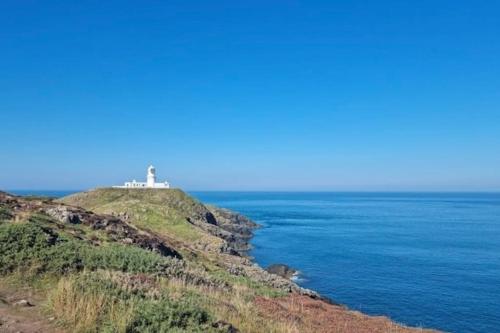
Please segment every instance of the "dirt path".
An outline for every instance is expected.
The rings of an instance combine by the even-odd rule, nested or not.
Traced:
[[[49,318],[41,313],[41,305],[43,301],[40,295],[36,295],[32,291],[26,290],[12,290],[1,284],[0,285],[0,333],[63,333],[64,331],[56,327]],[[28,304],[25,303],[27,300]]]

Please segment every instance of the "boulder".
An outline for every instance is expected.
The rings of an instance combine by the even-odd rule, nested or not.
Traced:
[[[30,307],[34,305],[32,304],[27,300],[23,299],[22,299],[13,303],[13,306],[20,307]]]
[[[268,266],[266,269],[267,272],[280,276],[287,279],[291,279],[296,273],[297,275],[297,270],[294,269],[286,265],[282,264],[275,264]]]

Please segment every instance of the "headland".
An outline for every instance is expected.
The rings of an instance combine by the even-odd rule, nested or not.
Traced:
[[[2,326],[9,332],[32,327],[48,332],[254,332],[432,332],[397,324],[385,317],[372,317],[329,302],[313,291],[302,288],[288,278],[294,273],[283,266],[276,266],[267,271],[255,264],[246,254],[253,231],[258,225],[246,217],[226,209],[205,205],[178,189],[152,189],[101,188],[68,196],[60,199],[20,197],[0,192],[0,290]]]

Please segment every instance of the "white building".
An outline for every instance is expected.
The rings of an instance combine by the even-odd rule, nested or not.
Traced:
[[[129,182],[125,182],[124,185],[120,186],[112,186],[115,188],[161,188],[165,189],[166,188],[170,188],[170,184],[166,181],[161,183],[157,183],[156,180],[156,171],[155,169],[152,165],[148,167],[147,172],[147,181],[145,182],[138,182],[134,179],[133,181]]]

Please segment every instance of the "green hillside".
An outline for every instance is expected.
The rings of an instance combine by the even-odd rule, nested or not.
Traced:
[[[262,325],[258,323],[259,315],[252,300],[258,296],[273,297],[286,294],[285,290],[273,286],[274,276],[269,282],[254,280],[245,273],[245,268],[254,269],[247,259],[230,249],[227,241],[216,234],[229,234],[220,225],[227,224],[228,220],[218,221],[207,207],[179,190],[147,190],[100,189],[73,195],[57,201],[21,198],[0,193],[0,295],[14,286],[31,289],[30,293],[41,294],[45,300],[43,310],[56,317],[55,327],[76,332],[233,332],[237,328],[249,332],[261,332]],[[269,331],[279,331],[279,324],[268,322]],[[249,228],[255,226],[248,220]],[[268,279],[270,275],[260,272]]]
[[[411,332],[415,331],[398,325],[385,318],[372,318],[323,301],[314,292],[300,288],[291,281],[263,270],[245,256],[249,238],[257,225],[243,216],[227,210],[204,205],[180,190],[171,189],[159,190],[99,189],[72,195],[58,200],[39,197],[17,197],[0,191],[0,332],[121,332],[125,333],[140,332],[248,332],[252,333],[275,332],[291,333],[308,332],[340,332]]]
[[[202,240],[219,246],[220,240],[213,238],[207,239],[207,235],[194,225],[188,222],[188,219],[197,219],[209,212],[203,205],[187,195],[183,191],[175,189],[166,189],[162,190],[148,189],[135,190],[131,189],[116,189],[104,188],[76,194],[63,198],[60,202],[71,205],[82,207],[97,213],[117,215],[124,218],[135,225],[158,233],[163,236],[193,243]]]

